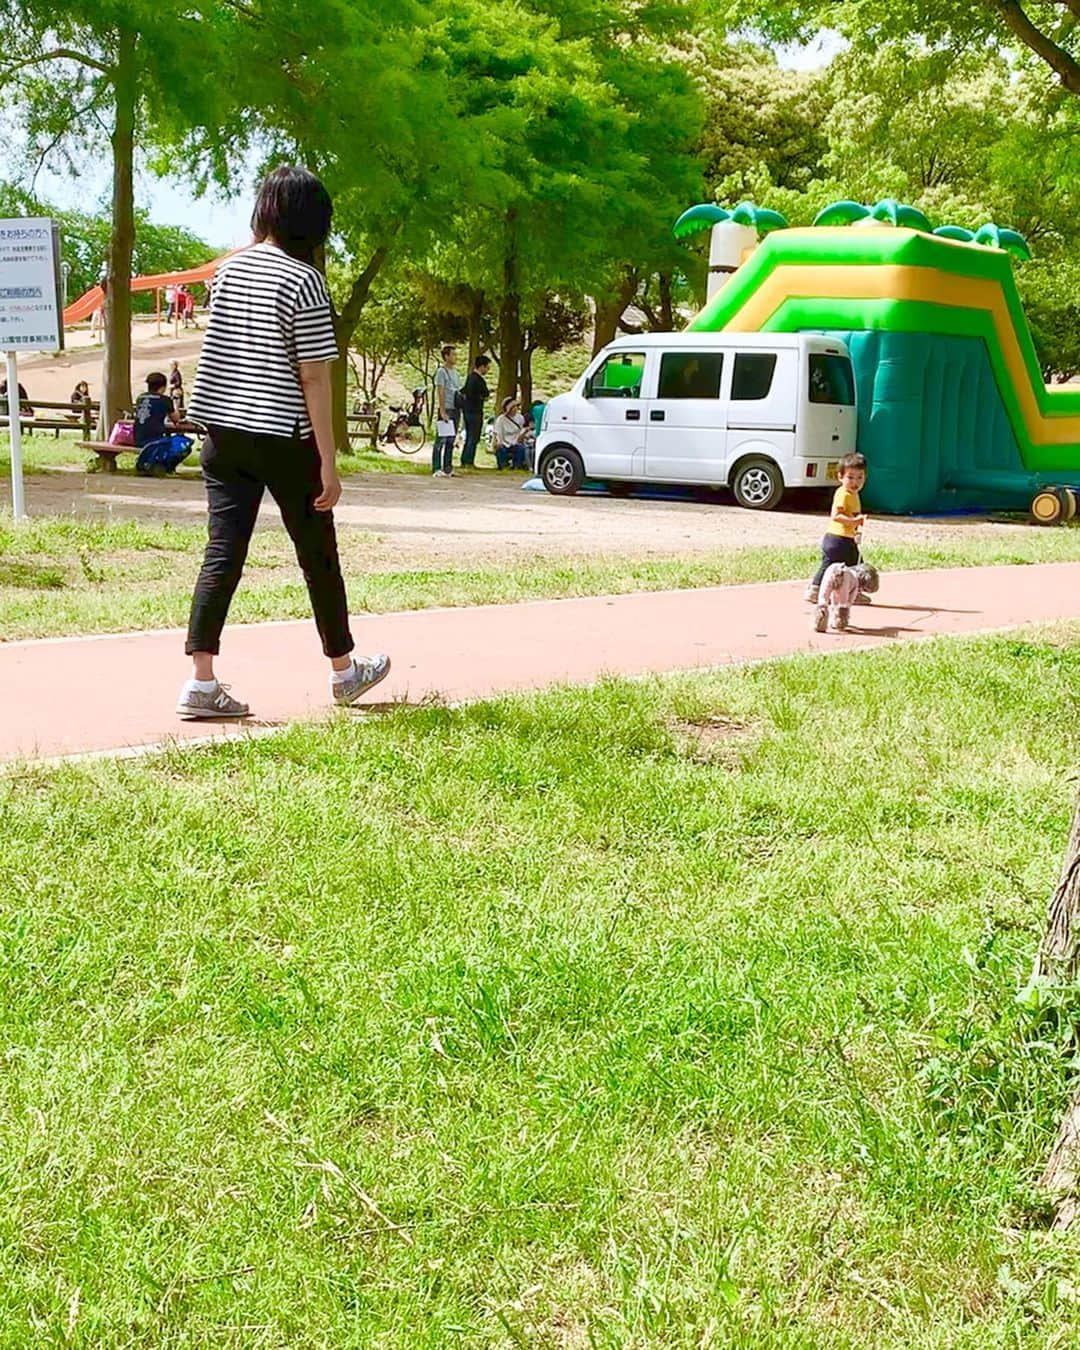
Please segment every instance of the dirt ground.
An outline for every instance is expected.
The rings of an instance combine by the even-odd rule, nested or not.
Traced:
[[[823,523],[822,505],[812,501],[766,513],[745,511],[721,494],[681,501],[625,500],[586,495],[564,499],[522,489],[522,477],[488,472],[437,480],[424,476],[374,473],[347,477],[337,523],[362,528],[378,537],[375,562],[393,568],[463,567],[538,558],[611,557],[659,558],[703,554],[748,546],[806,544],[819,540]],[[71,515],[198,523],[204,519],[204,495],[196,474],[168,480],[73,472],[28,476],[25,495],[30,514]],[[881,517],[871,520],[866,539],[884,544],[922,542],[928,545],[982,536],[1001,540],[1002,534],[1030,527],[967,517],[932,520]],[[275,505],[267,498],[259,521],[262,527],[280,524]],[[0,478],[0,507],[10,506],[9,482]]]

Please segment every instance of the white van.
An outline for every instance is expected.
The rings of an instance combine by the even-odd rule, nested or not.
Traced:
[[[681,332],[645,334],[617,339],[596,356],[571,392],[554,397],[545,408],[536,448],[535,468],[548,491],[559,495],[576,493],[587,478],[615,485],[658,483],[730,487],[741,506],[763,510],[776,506],[787,488],[824,486],[835,474],[837,461],[856,446],[855,385],[850,357],[842,341],[811,334]]]

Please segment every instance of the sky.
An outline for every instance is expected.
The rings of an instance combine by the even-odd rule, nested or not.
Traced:
[[[209,195],[199,198],[194,196],[191,186],[180,177],[162,179],[146,170],[136,174],[136,205],[147,210],[154,223],[186,227],[210,244],[225,249],[248,242],[252,194],[247,191],[231,200]],[[65,173],[45,169],[37,176],[36,195],[61,208],[107,208],[109,193],[109,162],[103,157],[96,162],[85,166],[77,179]],[[816,69],[826,64],[842,49],[842,40],[835,34],[825,30],[814,42],[804,45],[793,44],[776,49],[779,65],[794,70]],[[7,172],[0,162],[0,177],[19,178],[17,172]],[[245,178],[253,180],[253,167]]]

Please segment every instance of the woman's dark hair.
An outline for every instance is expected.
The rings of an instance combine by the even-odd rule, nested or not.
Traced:
[[[267,175],[260,186],[251,221],[252,230],[257,243],[270,239],[290,255],[303,261],[311,262],[316,250],[325,243],[330,231],[333,207],[329,194],[319,179],[303,168],[292,166],[280,166]]]

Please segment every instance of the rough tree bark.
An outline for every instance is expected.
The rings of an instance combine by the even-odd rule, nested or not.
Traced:
[[[1059,882],[1051,899],[1046,927],[1035,962],[1034,975],[1052,979],[1056,983],[1071,983],[1080,969],[1080,800],[1078,800]],[[1061,1123],[1039,1185],[1054,1199],[1056,1206],[1054,1228],[1064,1229],[1071,1226],[1080,1209],[1080,1088],[1078,1086]]]
[[[485,298],[483,292],[479,290],[471,290],[467,318],[469,345],[469,360],[468,367],[471,372],[477,357],[483,353],[484,347],[484,338],[483,323],[485,303]]]
[[[533,400],[533,386],[532,363],[534,348],[525,343],[522,348],[520,359],[520,394],[522,411],[527,412],[531,407]]]
[[[521,362],[522,334],[516,209],[512,207],[506,213],[506,242],[503,263],[503,293],[499,314],[499,342],[500,360],[496,399],[496,407],[500,406],[503,399],[516,393]]]
[[[620,320],[624,312],[634,298],[637,291],[638,279],[636,273],[627,267],[621,274],[615,292],[611,295],[594,297],[595,309],[593,355],[598,353],[615,338]]]
[[[660,273],[659,278],[660,306],[660,319],[662,326],[662,331],[675,331],[675,314],[673,298],[672,277],[670,273]]]
[[[331,381],[333,424],[336,445],[339,449],[348,445],[347,420],[348,348],[373,284],[389,253],[389,245],[380,245],[373,253],[362,273],[354,279],[349,294],[341,311],[333,317],[339,355],[331,369]]]
[[[136,54],[137,34],[132,30],[122,29],[119,34],[112,77],[115,101],[115,119],[111,140],[113,163],[112,186],[112,219],[105,304],[105,342],[101,407],[101,431],[105,436],[116,420],[133,406],[131,382],[131,280],[135,233],[133,176],[137,86]]]

